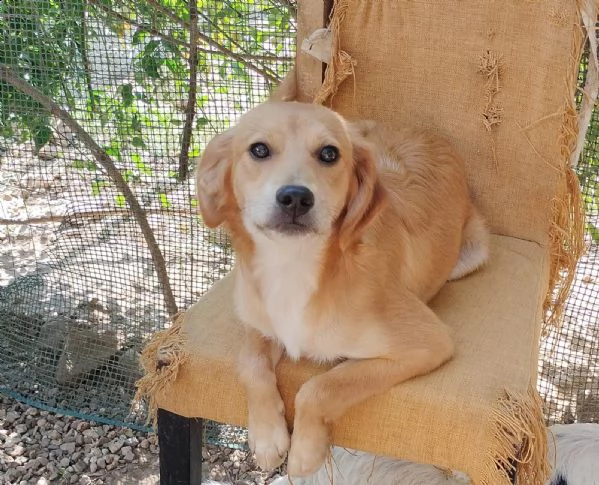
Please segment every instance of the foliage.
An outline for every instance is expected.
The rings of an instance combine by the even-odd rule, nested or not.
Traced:
[[[182,112],[187,102],[189,74],[190,14],[188,0],[3,0],[0,4],[0,63],[7,65],[33,85],[68,109],[90,133],[98,133],[98,141],[114,159],[127,166],[129,178],[151,174],[153,167],[140,161],[144,149],[164,150],[165,146],[177,146],[184,119]],[[266,92],[273,80],[282,77],[288,65],[277,58],[290,55],[294,26],[293,13],[286,2],[279,3],[273,0],[198,0],[198,89],[196,101],[197,113],[194,129],[198,131],[190,149],[190,156],[196,155],[209,132],[223,128],[230,120],[216,118],[214,106],[225,98],[239,111],[246,109],[253,92]],[[39,150],[51,137],[50,115],[37,103],[8,84],[0,83],[0,137],[32,138]],[[114,78],[105,83],[98,81],[98,66],[107,61],[93,56],[93,46],[110,35],[119,49],[131,58],[130,70],[120,79]]]
[[[3,0],[0,4],[0,63],[10,66],[33,85],[39,88],[44,94],[55,97],[61,93],[68,94],[66,74],[75,70],[74,60],[83,40],[82,25],[81,21],[84,3],[79,0]],[[0,82],[0,136],[10,137],[15,134],[15,126],[25,128],[21,133],[30,134],[38,148],[48,141],[51,133],[49,116],[38,103],[7,84]]]
[[[579,169],[579,179],[583,189],[583,196],[587,214],[589,215],[589,219],[587,223],[587,230],[595,243],[599,243],[599,159],[598,155],[599,147],[599,112],[596,110],[592,118],[586,140],[585,148]]]

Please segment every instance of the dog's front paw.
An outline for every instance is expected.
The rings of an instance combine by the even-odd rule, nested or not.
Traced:
[[[274,412],[260,417],[250,417],[248,428],[248,439],[250,448],[254,453],[257,464],[264,470],[271,470],[281,465],[284,460],[290,445],[290,440],[286,422],[283,414]]]
[[[287,470],[290,477],[305,477],[313,474],[323,465],[330,451],[329,430],[327,426],[321,421],[317,421],[303,422],[296,422],[293,434],[288,459]]]

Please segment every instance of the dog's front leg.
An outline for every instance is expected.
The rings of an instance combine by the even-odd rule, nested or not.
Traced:
[[[245,389],[248,403],[248,436],[250,448],[255,454],[256,461],[261,468],[268,470],[278,467],[283,461],[289,448],[289,434],[286,422],[284,405],[277,387],[275,368],[282,354],[282,349],[277,343],[265,338],[256,330],[246,326],[246,337],[239,356],[239,373],[240,379]]]
[[[432,371],[450,358],[453,352],[453,345],[446,327],[428,307],[411,294],[401,301],[403,307],[389,313],[390,322],[369,324],[367,332],[372,334],[363,336],[369,341],[374,338],[381,343],[380,353],[369,358],[347,360],[328,371],[311,379],[304,384],[296,396],[294,427],[288,461],[288,474],[299,477],[312,474],[322,465],[329,451],[329,424],[342,416],[353,406],[372,396],[385,392],[395,385],[412,378]]]

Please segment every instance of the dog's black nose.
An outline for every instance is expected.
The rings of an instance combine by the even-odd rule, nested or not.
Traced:
[[[280,188],[276,194],[276,201],[280,208],[286,213],[296,217],[306,214],[314,205],[314,194],[305,186],[287,185]]]

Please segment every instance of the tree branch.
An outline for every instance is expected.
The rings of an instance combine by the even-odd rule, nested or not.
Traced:
[[[88,55],[87,46],[87,21],[86,17],[87,11],[87,0],[84,0],[81,17],[81,42],[79,46],[80,52],[82,59],[85,80],[91,109],[93,110],[95,106],[95,100],[91,76],[91,66]]]
[[[54,101],[16,74],[6,65],[0,63],[0,80],[8,83],[37,101],[56,117],[60,119],[75,133],[81,141],[91,152],[100,165],[105,169],[108,176],[125,198],[141,230],[151,255],[161,286],[168,313],[172,316],[176,314],[178,310],[172,291],[164,258],[155,238],[153,231],[148,221],[145,213],[131,189],[128,185],[108,154],[103,150],[74,118]]]
[[[102,9],[105,13],[148,33],[163,40],[168,43],[181,46],[191,50],[190,43],[175,38],[159,31],[147,25],[142,24],[115,11],[98,2],[98,0],[89,0],[90,3]],[[253,60],[268,62],[285,61],[293,61],[295,57],[289,56],[285,56],[250,54],[243,53],[243,57],[246,61]],[[223,50],[211,49],[197,46],[197,51],[209,54],[218,54],[223,55]],[[178,24],[183,27],[185,25]]]
[[[106,217],[123,216],[131,216],[131,211],[124,209],[116,210],[94,210],[69,213],[61,215],[55,214],[46,216],[32,217],[25,219],[12,219],[0,218],[0,225],[4,225],[8,226],[15,225],[33,225],[51,223],[61,223],[79,219],[94,220],[100,220]],[[168,215],[176,214],[192,217],[199,217],[195,213],[190,210],[178,210],[169,209]],[[164,214],[164,210],[156,209],[146,209],[145,214]]]
[[[215,22],[210,18],[203,14],[200,16],[211,25],[215,29],[219,31],[229,42],[240,50],[243,50],[243,47],[238,43],[229,35],[227,31],[222,28]],[[261,68],[270,75],[276,78],[276,75],[269,69],[266,66],[262,65]],[[273,84],[277,84],[278,81]]]
[[[187,177],[189,169],[189,149],[191,141],[196,104],[197,82],[198,48],[197,42],[198,36],[198,17],[197,0],[189,0],[190,25],[189,34],[190,43],[189,58],[189,68],[190,72],[189,77],[188,97],[186,109],[186,118],[182,133],[181,148],[179,156],[179,166],[178,177],[180,181],[184,181]]]
[[[179,25],[185,29],[189,29],[191,24],[180,17],[174,12],[161,4],[156,0],[145,0],[147,4],[152,6],[155,9],[163,14],[171,20]]]
[[[109,8],[101,3],[97,0],[89,0],[90,3],[104,11],[106,14],[118,19],[151,34],[156,37],[158,37],[167,42],[172,44],[190,48],[190,44],[184,41],[179,40],[165,34],[147,25],[142,24]]]
[[[295,3],[294,3],[290,0],[273,0],[272,4],[273,3],[278,4],[284,8],[288,9],[289,12],[294,19],[298,18],[297,17],[297,7]]]
[[[239,54],[220,44],[208,36],[198,31],[198,39],[209,45],[209,46],[223,54],[243,64],[249,69],[265,78],[269,82],[275,86],[280,80],[276,75],[248,61],[248,59],[243,55]],[[169,9],[161,5],[155,0],[146,0],[147,3],[151,5],[181,27],[185,29],[190,29],[190,24]]]

